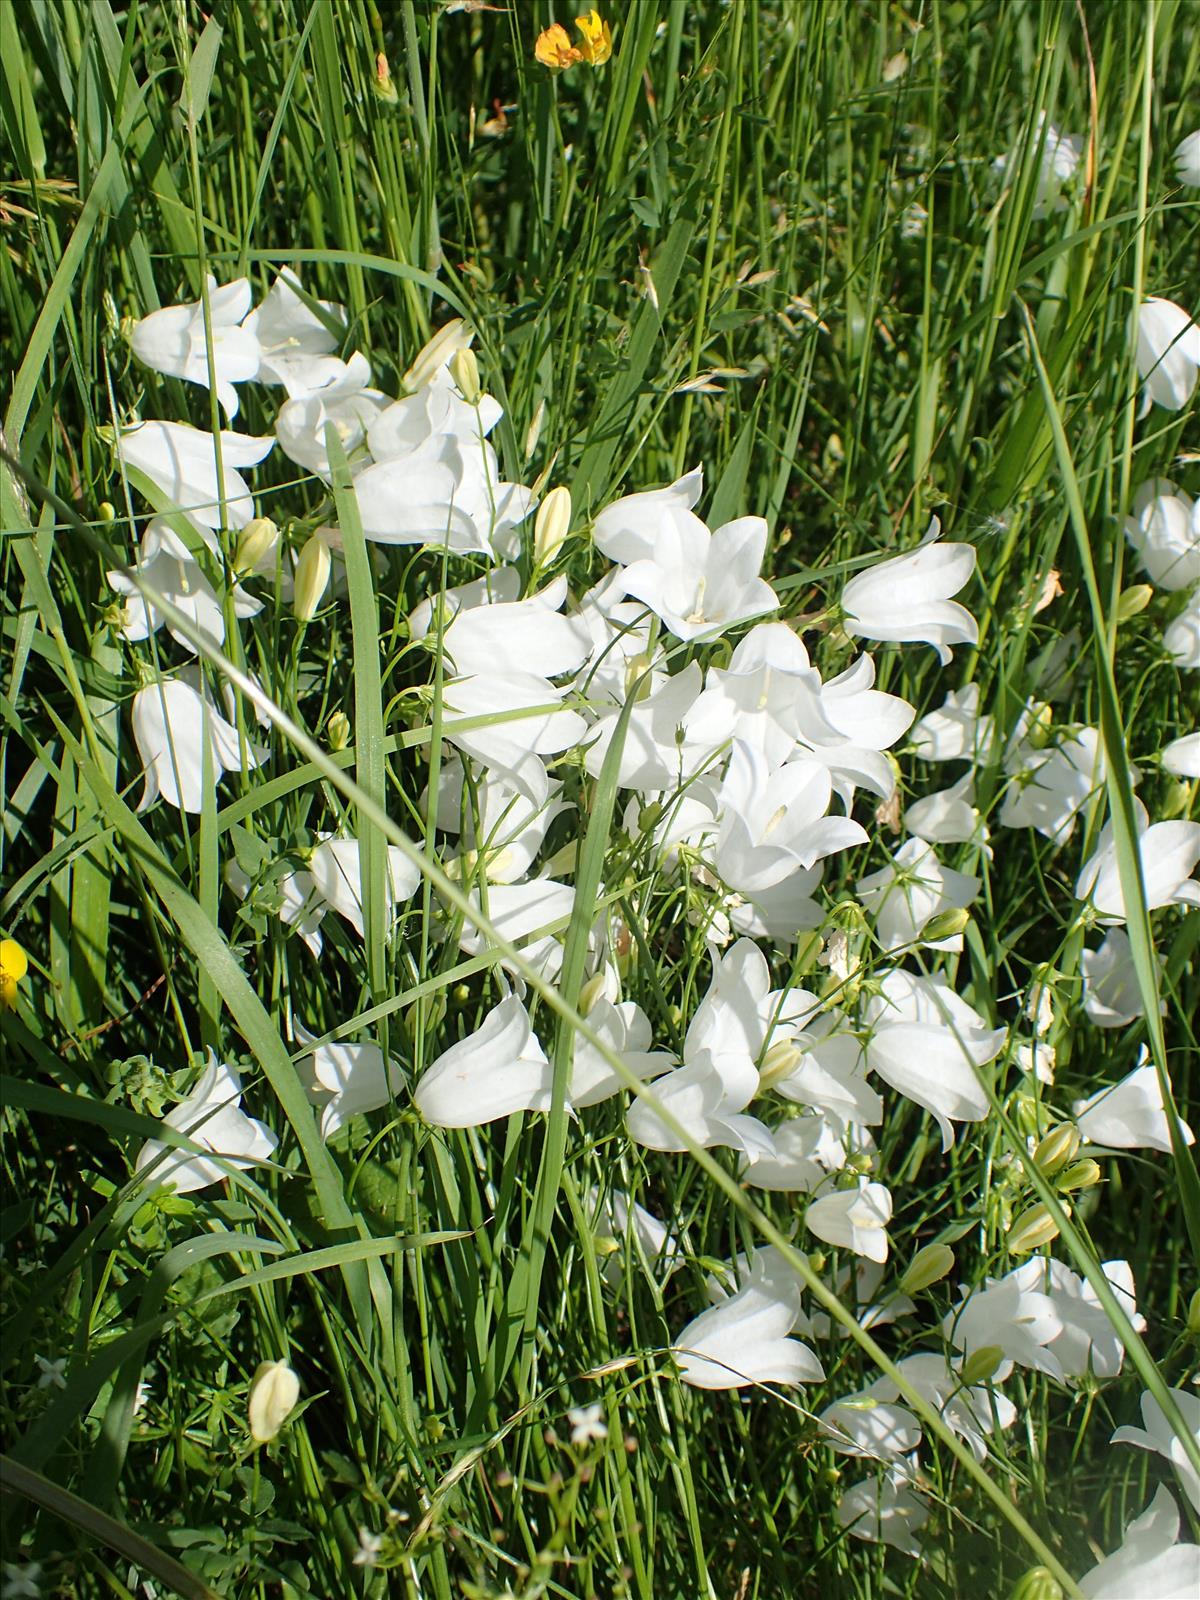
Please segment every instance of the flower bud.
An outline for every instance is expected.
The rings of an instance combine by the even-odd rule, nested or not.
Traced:
[[[330,715],[326,724],[326,737],[330,748],[336,752],[348,748],[352,731],[350,721],[345,712],[337,710]]]
[[[1187,1331],[1195,1338],[1200,1338],[1200,1288],[1192,1294],[1189,1304],[1186,1321]]]
[[[525,443],[524,457],[526,464],[530,461],[536,451],[539,442],[545,415],[546,405],[544,399],[539,402],[527,432]]]
[[[409,392],[422,388],[446,365],[455,353],[468,347],[473,336],[472,332],[466,329],[462,318],[453,318],[437,331],[424,346],[402,379],[402,387]]]
[[[452,378],[463,398],[472,407],[478,403],[482,391],[477,359],[470,347],[456,351],[448,364],[448,369]]]
[[[1043,1176],[1048,1177],[1059,1171],[1074,1158],[1081,1141],[1080,1132],[1073,1122],[1065,1122],[1058,1125],[1039,1142],[1033,1154],[1033,1161]]]
[[[293,611],[297,620],[305,624],[312,619],[328,587],[331,570],[331,556],[327,545],[317,534],[313,534],[306,542],[297,560],[295,569]]]
[[[1056,1186],[1060,1192],[1067,1193],[1092,1187],[1101,1182],[1102,1172],[1098,1163],[1093,1158],[1084,1158],[1068,1167],[1057,1177]]]
[[[556,558],[566,538],[572,514],[572,504],[569,490],[563,486],[558,486],[549,492],[539,506],[536,517],[534,535],[534,560],[537,568],[549,566]]]
[[[115,508],[111,502],[105,500],[100,503],[97,509],[97,516],[99,521],[108,524],[110,524],[116,520],[116,512]]]
[[[969,911],[961,908],[954,908],[935,914],[920,932],[921,942],[937,942],[961,935],[971,921]]]
[[[770,1046],[763,1060],[759,1078],[759,1092],[764,1092],[773,1087],[792,1073],[803,1058],[803,1051],[790,1039],[780,1039]]]
[[[995,1345],[985,1345],[972,1350],[960,1367],[960,1375],[965,1386],[969,1388],[988,1382],[999,1369],[1005,1358],[1003,1348]]]
[[[1014,1223],[1009,1231],[1006,1243],[1009,1253],[1014,1255],[1031,1253],[1052,1241],[1059,1233],[1058,1224],[1044,1204],[1037,1203],[1026,1210]]]
[[[582,1016],[587,1017],[598,1000],[603,997],[606,985],[606,974],[602,971],[597,973],[583,985],[579,993],[577,1009]]]
[[[257,1368],[248,1393],[248,1414],[251,1437],[258,1443],[266,1443],[277,1435],[298,1401],[300,1387],[297,1375],[284,1360],[263,1362]]]
[[[1050,1571],[1042,1565],[1028,1570],[1018,1581],[1011,1592],[1010,1600],[1063,1600],[1064,1592],[1061,1586]]]
[[[390,72],[390,65],[385,54],[379,51],[376,57],[374,77],[372,87],[376,97],[386,104],[398,104],[399,96]]]
[[[256,517],[249,521],[243,529],[238,540],[233,563],[235,574],[242,575],[256,570],[272,550],[280,532],[272,519],[265,517]]]
[[[1125,623],[1145,610],[1153,596],[1153,587],[1148,584],[1133,585],[1121,593],[1117,606],[1117,624]]]
[[[954,1252],[949,1246],[941,1243],[933,1243],[923,1247],[915,1254],[900,1280],[898,1287],[901,1294],[911,1296],[924,1290],[946,1277],[955,1265]]]

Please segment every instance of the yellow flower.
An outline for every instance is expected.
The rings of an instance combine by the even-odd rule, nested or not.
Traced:
[[[28,968],[28,959],[25,950],[15,941],[8,938],[0,942],[0,1006],[10,1009],[15,1009],[18,983],[26,976]]]
[[[612,40],[610,24],[602,21],[597,11],[591,10],[587,16],[575,18],[576,26],[581,36],[578,55],[595,69],[609,60],[612,52]]]
[[[542,64],[554,70],[565,70],[583,58],[580,52],[571,46],[566,30],[559,23],[554,23],[540,33],[535,45],[535,57]]]

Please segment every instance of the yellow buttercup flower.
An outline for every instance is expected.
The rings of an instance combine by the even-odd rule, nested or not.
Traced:
[[[593,10],[586,16],[576,18],[575,22],[581,38],[578,55],[595,69],[609,60],[612,52],[612,38],[610,24],[602,21],[597,11]]]
[[[16,1008],[17,986],[27,973],[28,967],[28,959],[25,950],[15,941],[8,938],[0,942],[0,1006],[10,1009]]]
[[[557,22],[542,31],[535,44],[535,58],[542,64],[554,70],[564,70],[582,59],[581,53],[571,45],[565,29]]]

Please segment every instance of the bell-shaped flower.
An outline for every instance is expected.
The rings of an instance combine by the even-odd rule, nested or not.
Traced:
[[[836,1189],[809,1202],[804,1218],[805,1227],[818,1238],[835,1247],[847,1249],[876,1262],[886,1262],[889,1246],[887,1226],[892,1214],[891,1194],[885,1185],[860,1178],[853,1189]]]
[[[1200,823],[1179,820],[1150,824],[1144,806],[1137,800],[1133,801],[1138,837],[1137,841],[1146,906],[1149,911],[1173,904],[1200,905],[1200,883],[1191,876],[1200,858]],[[1110,821],[1100,835],[1097,850],[1082,868],[1075,886],[1076,898],[1090,903],[1099,920],[1118,923],[1127,921],[1127,911],[1121,883],[1113,827]]]
[[[866,1062],[857,1037],[839,1030],[845,1020],[836,1009],[815,1020],[789,1042],[796,1056],[783,1075],[770,1080],[770,1088],[790,1102],[810,1107],[841,1129],[874,1127],[883,1121],[883,1100],[866,1078]],[[765,1078],[773,1064],[769,1056],[763,1067]],[[785,1055],[787,1046],[782,1046],[779,1054]]]
[[[673,789],[686,781],[711,760],[716,748],[703,740],[690,738],[690,713],[700,693],[702,674],[699,664],[693,661],[675,675],[653,674],[643,679],[634,678],[635,704],[626,722],[617,779],[618,785],[644,794]],[[622,714],[616,706],[598,717],[590,732],[585,759],[586,769],[594,776],[598,776]]]
[[[147,525],[141,543],[139,559],[134,570],[138,576],[190,619],[194,626],[219,647],[225,640],[225,622],[221,600],[185,543],[165,520],[155,518]],[[141,591],[133,578],[120,569],[107,572],[109,587],[126,598],[120,630],[131,643],[144,640],[166,623],[169,633],[187,650],[195,655],[197,647]],[[261,610],[261,604],[237,585],[232,592],[233,612],[238,619],[253,616]]]
[[[1018,1287],[1046,1294],[1052,1300],[1062,1328],[1058,1334],[1045,1348],[1056,1358],[1064,1377],[1110,1379],[1121,1374],[1125,1347],[1090,1283],[1057,1260],[1036,1256],[1027,1261],[1011,1275]],[[1136,1331],[1145,1331],[1146,1321],[1137,1311],[1135,1285],[1130,1265],[1122,1259],[1102,1263],[1102,1270],[1118,1302]]]
[[[1083,152],[1084,142],[1081,137],[1060,132],[1053,123],[1047,123],[1044,111],[1039,111],[1033,137],[1035,145],[1040,147],[1038,172],[1032,212],[1033,217],[1039,219],[1066,208],[1067,200],[1062,191],[1075,174]],[[994,170],[1002,174],[1007,172],[1010,160],[1008,154],[1001,154],[993,163]],[[1013,160],[1013,166],[1019,170],[1021,163],[1019,158]]]
[[[885,1544],[917,1559],[921,1558],[922,1550],[917,1534],[929,1517],[929,1505],[913,1488],[911,1471],[906,1463],[900,1463],[877,1479],[866,1479],[843,1492],[836,1509],[837,1522],[854,1537],[870,1542]]]
[[[296,1061],[295,1067],[310,1101],[320,1109],[320,1134],[327,1141],[355,1116],[365,1114],[387,1105],[404,1088],[403,1068],[394,1060],[386,1062],[382,1051],[376,1043],[316,1042],[315,1038],[297,1023],[294,1033],[299,1043],[313,1046],[311,1051]]]
[[[283,385],[292,398],[332,382],[342,370],[342,364],[334,353],[340,344],[340,333],[330,329],[344,330],[347,321],[345,307],[332,302],[317,301],[323,316],[312,310],[298,291],[301,281],[290,268],[282,270],[260,305],[249,313],[242,329],[257,336],[262,357],[256,380],[267,385]]]
[[[639,492],[619,499],[601,511],[594,520],[593,543],[604,556],[626,568],[642,560],[652,560],[660,547],[678,549],[696,536],[690,525],[701,520],[691,515],[703,489],[703,468],[698,467],[665,489]]]
[[[559,614],[568,591],[565,577],[554,580],[541,594],[513,602],[495,600],[487,604],[460,607],[443,630],[442,645],[459,675],[529,673],[549,679],[575,672],[588,656],[591,641],[577,620]]]
[[[1032,827],[1059,846],[1072,836],[1078,815],[1104,780],[1104,762],[1099,730],[1087,726],[1054,747],[1029,751],[1024,764],[1012,775],[999,816],[1002,827]]]
[[[884,641],[921,641],[933,645],[943,666],[950,661],[954,643],[976,644],[978,637],[977,623],[967,610],[951,598],[969,581],[976,565],[976,552],[971,545],[941,543],[939,522],[935,517],[922,545],[910,553],[882,561],[850,579],[842,593],[845,630],[852,635]]]
[[[657,1078],[674,1066],[674,1060],[668,1053],[651,1051],[652,1032],[649,1020],[641,1007],[632,1001],[611,1001],[601,996],[585,1012],[588,1024],[640,1082]],[[628,1086],[600,1051],[587,1039],[577,1036],[574,1046],[569,1096],[571,1104],[578,1109],[599,1104]]]
[[[165,1125],[184,1135],[211,1155],[193,1154],[155,1139],[146,1140],[135,1161],[135,1173],[151,1167],[147,1180],[153,1188],[170,1188],[179,1193],[193,1192],[224,1180],[230,1168],[244,1170],[268,1159],[278,1140],[262,1122],[249,1117],[240,1109],[241,1081],[234,1067],[219,1061],[210,1050],[208,1064],[189,1096],[161,1118]]]
[[[989,1103],[979,1070],[1001,1053],[1007,1031],[987,1028],[982,1018],[939,977],[921,977],[898,969],[888,972],[881,980],[878,993],[866,1001],[861,1014],[870,1031],[864,1050],[869,1068],[900,1093],[933,1114],[941,1130],[944,1151],[954,1143],[953,1121],[981,1121],[988,1115]]]
[[[1144,1014],[1129,937],[1123,927],[1112,927],[1099,949],[1085,949],[1080,956],[1080,967],[1083,984],[1083,1005],[1086,1016],[1096,1026],[1103,1028],[1123,1028]]]
[[[371,368],[365,356],[356,351],[344,365],[340,361],[321,386],[289,398],[276,417],[275,432],[281,449],[290,460],[328,481],[331,472],[325,441],[325,426],[332,423],[348,461],[354,464],[373,420],[388,403],[388,396],[370,386]]]
[[[800,749],[829,768],[834,789],[849,809],[856,787],[863,786],[886,801],[895,790],[895,768],[883,753],[908,730],[916,709],[904,699],[874,689],[875,665],[870,657],[862,654],[851,666],[821,688],[821,710],[831,731],[827,734],[803,729],[799,736]]]
[[[525,487],[500,481],[495,452],[485,437],[503,412],[490,395],[469,406],[442,367],[416,391],[384,409],[370,424],[366,440],[375,463],[357,474],[355,488],[364,534],[379,543],[439,546],[457,553],[479,552],[508,561],[520,554],[515,530],[533,509],[533,497]]]
[[[524,1110],[544,1111],[550,1109],[554,1070],[534,1032],[526,1009],[517,995],[509,995],[490,1011],[479,1028],[441,1054],[426,1071],[414,1090],[414,1103],[427,1123],[442,1128],[477,1127]]]
[[[856,892],[864,908],[875,918],[875,934],[884,950],[894,950],[922,943],[933,949],[956,951],[962,950],[962,933],[934,940],[923,939],[923,933],[931,920],[948,910],[968,908],[978,896],[981,885],[979,878],[942,866],[932,847],[920,839],[910,839],[895,853],[892,864],[858,882]]]
[[[702,1147],[727,1146],[748,1156],[773,1155],[775,1148],[770,1133],[757,1118],[743,1113],[758,1088],[758,1074],[751,1057],[700,1049],[675,1070],[658,1079],[654,1087],[654,1100],[679,1122],[691,1140]],[[630,1137],[648,1148],[676,1152],[688,1147],[650,1104],[640,1099],[627,1111],[626,1124]]]
[[[838,739],[839,731],[829,721],[821,704],[822,680],[799,637],[783,622],[756,625],[735,648],[726,669],[710,668],[703,693],[688,715],[689,734],[707,739],[716,747],[735,737],[761,754],[769,771],[781,765],[790,757],[803,731],[817,738]]]
[[[798,1294],[777,1292],[753,1278],[736,1293],[698,1316],[680,1331],[671,1347],[682,1381],[696,1388],[718,1390],[768,1383],[791,1385],[821,1381],[825,1375],[821,1363],[808,1346],[789,1336],[801,1318]]]
[[[1176,178],[1184,186],[1200,188],[1200,128],[1184,137],[1172,152]]]
[[[502,674],[483,674],[453,679],[443,686],[444,719],[443,734],[447,741],[485,767],[502,770],[512,776],[518,774],[531,753],[541,756],[558,753],[581,742],[587,730],[583,717],[563,705],[566,693],[544,677],[532,673],[515,671]]]
[[[1125,1540],[1116,1552],[1102,1560],[1078,1581],[1085,1600],[1193,1600],[1200,1588],[1200,1545],[1179,1541],[1180,1523],[1178,1508],[1166,1488],[1160,1485],[1148,1510],[1127,1526]]]
[[[1107,1149],[1153,1149],[1169,1155],[1172,1150],[1170,1129],[1157,1071],[1151,1063],[1139,1066],[1119,1082],[1074,1105],[1074,1119],[1082,1137],[1088,1144]],[[1194,1142],[1194,1134],[1181,1118],[1178,1125],[1183,1142],[1189,1146]]]
[[[1165,769],[1178,777],[1192,779],[1200,779],[1200,732],[1194,732],[1171,741],[1161,752],[1161,760]]]
[[[1127,1443],[1159,1454],[1175,1468],[1182,1486],[1195,1511],[1200,1515],[1200,1473],[1190,1461],[1181,1440],[1168,1420],[1158,1399],[1147,1390],[1141,1396],[1141,1411],[1144,1427],[1122,1426],[1112,1434],[1112,1443]],[[1188,1433],[1200,1448],[1200,1396],[1187,1390],[1172,1388],[1169,1392],[1180,1412]]]
[[[691,515],[685,524],[680,518],[667,524],[672,532],[681,531],[683,536],[674,540],[660,539],[652,557],[637,561],[625,569],[621,582],[626,593],[650,607],[673,636],[684,641],[716,637],[738,623],[775,609],[779,601],[773,589],[759,576],[765,552],[768,528],[763,517],[742,517],[710,532],[699,519]]]
[[[879,1399],[872,1386],[860,1393],[846,1396],[826,1407],[817,1418],[823,1441],[838,1454],[865,1458],[886,1463],[917,1449],[922,1439],[921,1425],[915,1415],[900,1403]]]
[[[993,717],[979,713],[980,693],[979,685],[973,682],[948,693],[942,707],[925,715],[913,726],[911,741],[913,752],[921,759],[933,762],[964,759],[976,765],[987,761],[994,738]]]
[[[973,842],[986,843],[988,832],[975,805],[975,774],[970,770],[963,778],[948,788],[926,796],[909,806],[903,814],[903,825],[911,833],[932,844],[969,843]]]
[[[1200,588],[1197,588],[1189,597],[1180,611],[1167,626],[1163,635],[1163,647],[1181,670],[1200,670]]]
[[[715,862],[719,875],[732,889],[748,894],[780,884],[795,871],[811,869],[819,859],[868,841],[864,828],[848,817],[827,815],[833,788],[827,767],[804,757],[768,773],[761,753],[735,740],[720,797],[722,820],[716,843]]]
[[[829,1122],[821,1114],[809,1113],[792,1119],[773,1130],[774,1154],[757,1156],[743,1167],[740,1177],[750,1187],[779,1192],[812,1193],[822,1186],[831,1172],[842,1170],[846,1161],[846,1148]]]
[[[1139,374],[1145,382],[1143,403],[1146,410],[1153,403],[1176,412],[1187,405],[1195,388],[1200,367],[1200,328],[1180,306],[1164,298],[1152,297],[1142,303],[1137,312],[1136,329],[1136,362]]]
[[[484,905],[479,888],[472,888],[467,896],[472,907],[480,909],[500,936],[518,948],[525,962],[549,979],[555,978],[561,966],[562,954],[561,934],[569,921],[574,901],[574,887],[548,878],[538,878],[526,882],[489,885]],[[489,948],[488,940],[469,920],[459,934],[459,948],[471,956]],[[518,969],[503,958],[499,964],[516,975]]]
[[[1047,1348],[1062,1334],[1063,1323],[1053,1297],[1029,1286],[1020,1268],[999,1280],[986,1280],[983,1289],[965,1290],[961,1304],[946,1315],[942,1329],[952,1344],[967,1358],[974,1351],[993,1346],[1004,1356],[993,1377],[1001,1383],[1015,1364],[1034,1371],[1043,1371],[1061,1382],[1064,1376],[1058,1357]]]
[[[1200,579],[1200,500],[1194,501],[1167,479],[1155,478],[1142,485],[1134,496],[1131,515],[1125,519],[1126,538],[1137,554],[1140,564],[1154,586],[1169,591],[1183,591]]]
[[[365,937],[359,841],[355,839],[325,839],[313,851],[308,870],[316,893],[354,928],[360,937]],[[387,867],[385,919],[389,927],[400,904],[411,898],[422,880],[420,871],[399,847],[390,845],[386,847]]]
[[[1017,1419],[1016,1406],[994,1387],[965,1385],[960,1373],[952,1368],[940,1353],[918,1352],[902,1359],[897,1365],[907,1383],[941,1414],[943,1421],[966,1444],[978,1461],[983,1462],[988,1455],[987,1436],[997,1429],[1007,1430]],[[895,1402],[901,1398],[899,1387],[889,1377],[881,1377],[872,1384],[869,1391],[884,1401]]]
[[[145,771],[145,784],[138,811],[146,810],[159,796],[177,808],[195,815],[203,809],[203,777],[206,747],[214,785],[226,771],[243,771],[260,765],[269,752],[240,736],[237,728],[217,711],[197,666],[186,666],[170,677],[158,679],[137,692],[132,702],[132,723],[135,743]]]
[[[445,627],[460,610],[499,603],[517,602],[521,596],[522,582],[519,570],[509,564],[491,567],[479,577],[468,582],[428,594],[410,613],[408,621],[410,636],[415,640],[424,639],[437,631],[435,624],[439,621]],[[552,585],[543,594],[554,590]]]
[[[213,364],[210,370],[202,301],[159,309],[137,322],[130,333],[130,345],[136,357],[155,371],[214,389],[230,421],[236,416],[240,405],[234,384],[256,378],[260,365],[260,345],[254,330],[241,326],[251,307],[251,286],[245,278],[219,288],[211,276],[207,279]]]
[[[541,759],[531,754],[514,773],[486,771],[467,782],[462,761],[451,755],[441,766],[436,815],[437,826],[444,832],[462,835],[463,849],[473,853],[471,865],[477,858],[489,883],[513,883],[527,876],[542,848],[549,825],[569,807],[561,799],[562,781],[551,780]]]
[[[241,529],[254,517],[254,502],[249,488],[237,469],[258,464],[274,446],[274,436],[257,437],[227,432],[220,433],[221,472],[218,476],[214,436],[185,424],[162,421],[146,421],[120,434],[116,446],[123,465],[143,473],[171,506],[187,515],[215,550],[211,531],[222,526],[222,494],[225,526]]]

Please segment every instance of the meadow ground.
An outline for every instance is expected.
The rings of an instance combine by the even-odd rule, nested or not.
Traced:
[[[1200,1186],[1189,1144],[1199,1109],[1200,474],[1195,397],[1200,338],[1200,12],[1193,0],[634,0],[579,20],[540,1],[16,0],[0,9],[3,654],[0,659],[0,1048],[3,1070],[3,1596],[462,1597],[1170,1599],[1200,1584]]]

